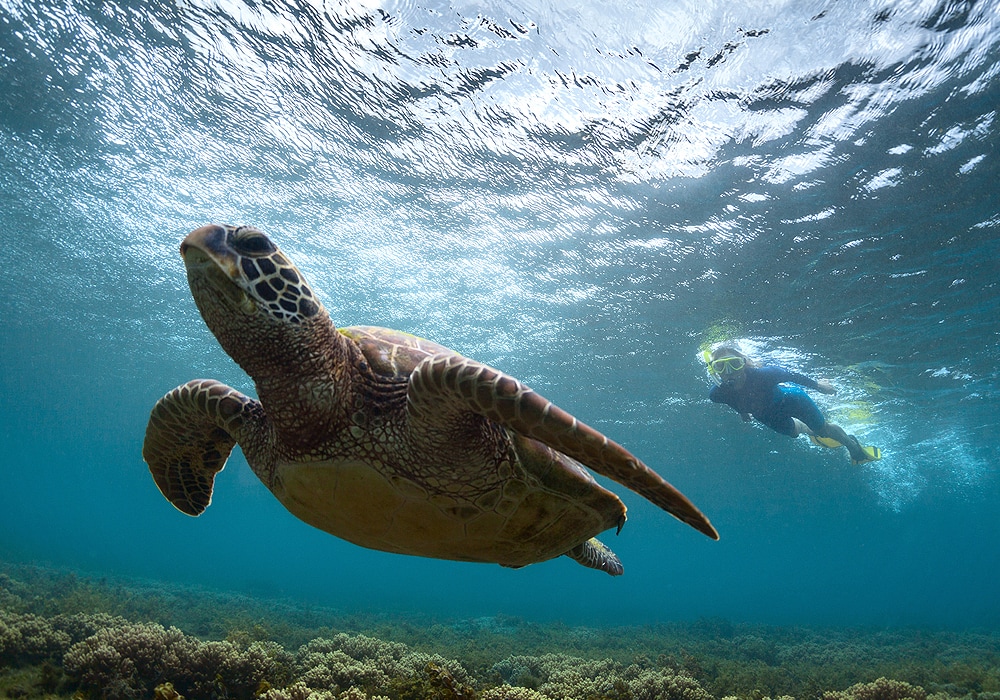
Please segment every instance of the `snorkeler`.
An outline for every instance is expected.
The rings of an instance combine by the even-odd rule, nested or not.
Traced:
[[[847,434],[840,426],[827,421],[818,407],[801,388],[781,385],[787,383],[797,384],[829,395],[837,392],[830,382],[822,379],[817,381],[777,366],[758,366],[747,356],[731,347],[719,346],[707,358],[710,373],[720,383],[711,389],[709,397],[712,402],[728,404],[747,422],[753,417],[776,432],[793,437],[806,433],[814,443],[827,447],[845,446],[848,450],[853,464],[860,464],[881,459],[880,448],[862,446],[855,436]]]

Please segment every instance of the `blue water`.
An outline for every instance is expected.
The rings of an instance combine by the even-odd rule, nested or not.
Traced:
[[[582,624],[684,620],[707,616],[782,624],[848,624],[1000,629],[1000,451],[996,437],[1000,343],[1000,123],[1000,3],[786,2],[746,7],[723,0],[669,3],[439,3],[186,1],[168,5],[0,0],[0,322],[0,554],[5,560],[277,596],[348,609],[430,613],[456,618],[498,614]],[[619,486],[631,518],[620,536],[605,535],[626,566],[615,579],[562,559],[519,570],[406,557],[361,549],[297,522],[256,480],[238,450],[218,479],[213,505],[197,520],[178,513],[158,493],[139,454],[149,409],[164,392],[193,377],[213,377],[252,394],[252,384],[211,337],[190,297],[177,247],[187,231],[209,222],[252,224],[268,232],[308,276],[338,325],[380,324],[416,333],[502,369],[629,448],[683,491],[713,520],[722,538],[714,543]],[[816,398],[829,417],[883,450],[884,460],[853,468],[844,454],[773,434],[710,402],[701,348],[722,339],[813,377],[830,377],[840,392]]]

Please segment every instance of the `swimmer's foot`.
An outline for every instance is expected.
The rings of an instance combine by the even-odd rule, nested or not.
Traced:
[[[850,435],[850,440],[845,446],[849,449],[851,460],[853,465],[859,465],[874,461],[879,461],[882,457],[881,451],[878,447],[870,446],[862,446],[855,436]]]

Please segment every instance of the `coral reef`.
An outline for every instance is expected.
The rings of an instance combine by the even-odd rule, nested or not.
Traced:
[[[264,683],[269,687],[287,682],[293,662],[291,655],[274,642],[254,642],[244,649],[226,641],[203,642],[174,627],[166,628],[156,623],[136,623],[103,629],[70,647],[63,659],[63,666],[68,675],[77,681],[82,689],[97,692],[109,700],[153,695],[155,688],[167,682],[175,693],[197,697],[224,696],[231,698],[253,698]]]
[[[820,630],[742,625],[722,620],[628,628],[588,628],[533,624],[502,616],[445,624],[437,621],[340,614],[240,596],[96,581],[45,570],[8,567],[0,573],[0,698],[36,698],[200,700],[632,700],[1000,700],[1000,634],[905,631]]]
[[[586,660],[562,654],[548,654],[540,657],[516,656],[498,662],[491,670],[504,680],[504,688],[526,686],[535,694],[526,696],[535,700],[574,700],[578,698],[627,698],[631,700],[712,700],[712,696],[693,678],[684,672],[668,668],[650,667],[647,662],[624,665],[610,659]],[[495,692],[491,692],[489,697],[503,697]]]
[[[512,686],[506,684],[485,690],[481,696],[482,700],[547,700],[546,696],[534,690],[517,686]]]
[[[927,700],[928,694],[924,689],[904,682],[881,677],[870,683],[858,683],[842,691],[825,692],[820,696],[821,700]]]
[[[0,608],[0,665],[16,666],[56,659],[60,659],[72,644],[93,634],[99,630],[108,629],[127,624],[125,619],[105,614],[88,614],[58,615],[48,618],[30,613],[18,613]]]
[[[296,656],[296,667],[301,681],[309,688],[318,689],[330,688],[343,689],[354,687],[375,693],[399,684],[397,679],[416,680],[426,677],[428,685],[437,679],[438,684],[455,688],[452,693],[456,697],[461,697],[461,688],[467,687],[470,679],[467,672],[457,661],[447,660],[440,656],[413,652],[404,644],[384,641],[363,635],[351,636],[341,632],[330,639],[316,638],[300,648]]]

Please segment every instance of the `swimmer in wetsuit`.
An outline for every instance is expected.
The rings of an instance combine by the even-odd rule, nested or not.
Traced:
[[[714,350],[708,357],[710,371],[721,383],[711,389],[709,397],[712,402],[728,404],[748,422],[752,417],[779,433],[793,437],[802,433],[828,442],[813,441],[831,447],[830,440],[847,448],[854,464],[860,464],[881,458],[878,448],[862,446],[855,436],[847,434],[841,427],[826,420],[818,407],[806,393],[798,387],[781,385],[785,383],[797,384],[830,395],[837,391],[828,380],[814,380],[803,375],[775,366],[758,367],[749,357],[731,347],[721,346]]]

